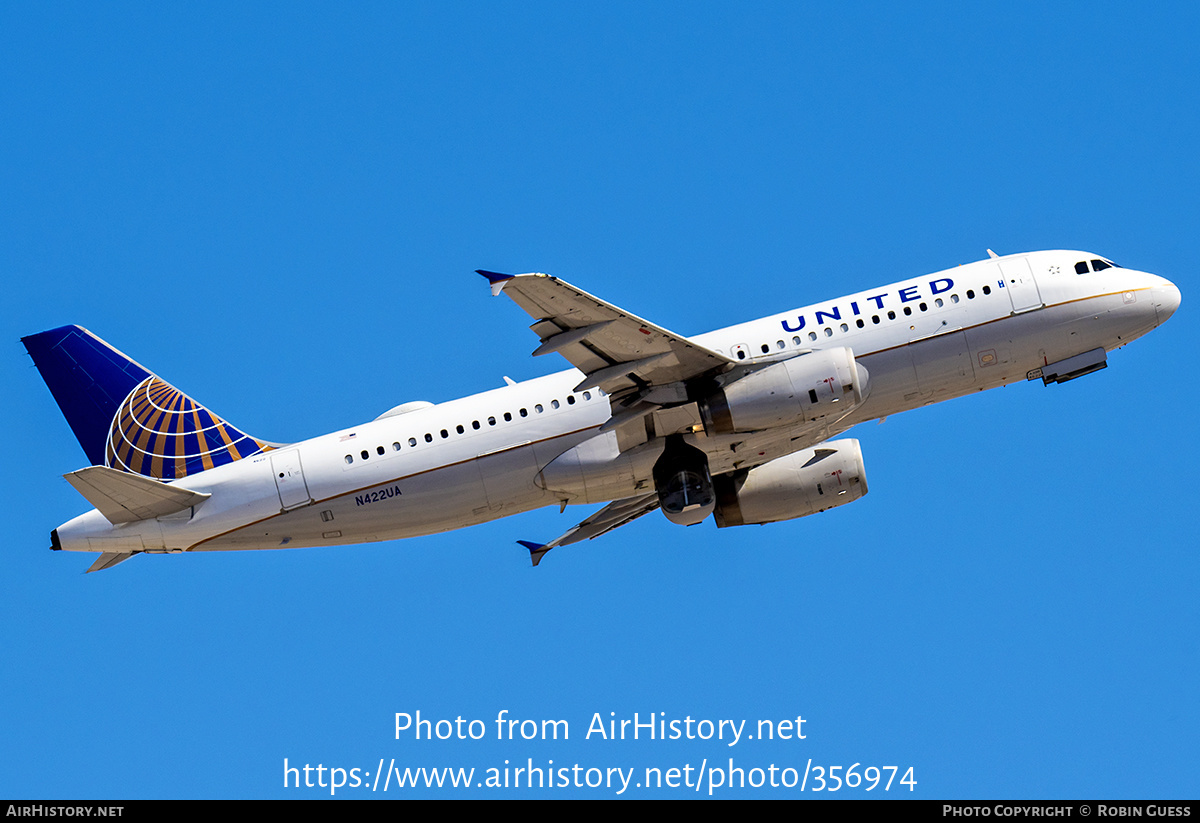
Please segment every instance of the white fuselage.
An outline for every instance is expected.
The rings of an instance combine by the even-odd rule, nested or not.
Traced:
[[[213,496],[200,505],[171,516],[114,526],[94,509],[57,529],[63,550],[120,552],[254,549],[363,543],[443,532],[556,503],[601,503],[653,491],[650,470],[661,447],[640,420],[633,429],[598,433],[611,414],[609,398],[597,389],[571,392],[582,376],[574,369],[452,401],[389,416],[188,476],[178,484]],[[1164,323],[1179,304],[1179,290],[1159,276],[1116,267],[1077,275],[1074,265],[1097,255],[1053,250],[986,260],[696,336],[694,341],[738,362],[757,365],[832,346],[849,347],[870,376],[870,394],[862,405],[837,422],[727,435],[710,435],[700,424],[688,427],[687,441],[708,453],[712,474],[764,463],[831,438],[861,422],[1027,378],[1030,371],[1100,347],[1109,352]],[[569,471],[555,460],[572,449]],[[687,408],[670,412],[689,421]]]

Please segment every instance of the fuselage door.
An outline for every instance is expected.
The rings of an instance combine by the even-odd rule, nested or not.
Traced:
[[[289,449],[284,451],[271,453],[271,463],[280,499],[282,509],[287,510],[308,504],[311,499],[302,470],[299,449]]]
[[[1026,257],[1000,260],[998,264],[1000,284],[1008,291],[1012,304],[1014,314],[1034,309],[1043,305],[1039,290]]]

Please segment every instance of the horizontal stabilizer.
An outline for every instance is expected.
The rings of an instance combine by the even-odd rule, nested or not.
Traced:
[[[89,573],[104,570],[112,567],[132,557],[134,553],[103,552],[85,573]]]
[[[212,495],[168,484],[149,478],[102,466],[93,466],[63,475],[65,479],[114,525],[173,514],[201,503]]]

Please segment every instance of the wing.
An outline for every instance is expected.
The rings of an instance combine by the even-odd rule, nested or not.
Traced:
[[[530,550],[532,563],[536,567],[545,553],[553,548],[595,538],[628,523],[657,508],[659,504],[656,492],[645,495],[614,501],[575,526],[559,537],[546,544],[540,544],[527,541],[517,541]]]
[[[622,411],[648,413],[663,405],[687,402],[686,383],[729,371],[737,365],[734,361],[689,339],[644,320],[549,275],[539,273],[512,275],[476,270],[491,282],[493,294],[505,293],[535,320],[531,327],[542,343],[533,353],[534,357],[556,351],[586,375],[574,390],[597,387],[626,402]]]
[[[103,552],[92,565],[86,570],[85,574],[104,570],[112,567],[131,558],[134,553],[125,553]]]

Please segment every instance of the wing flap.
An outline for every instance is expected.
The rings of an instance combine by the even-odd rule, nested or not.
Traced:
[[[133,522],[176,513],[201,503],[212,495],[168,484],[149,478],[102,466],[93,466],[63,475],[66,480],[113,524]]]

